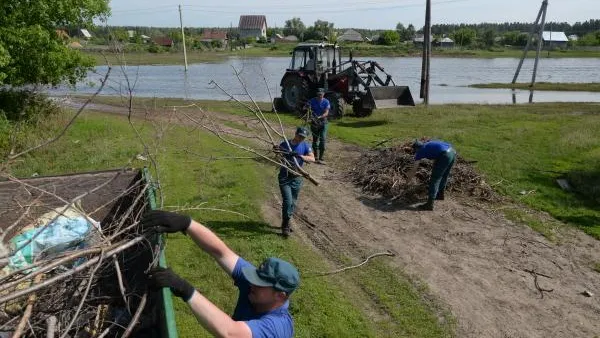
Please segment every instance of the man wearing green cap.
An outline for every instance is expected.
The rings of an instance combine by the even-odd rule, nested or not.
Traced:
[[[311,99],[307,103],[310,107],[312,112],[311,121],[311,131],[313,134],[313,141],[312,146],[315,152],[317,160],[316,163],[325,164],[324,159],[323,161],[324,156],[328,126],[328,117],[331,106],[329,100],[324,97],[325,92],[324,88],[318,88],[317,93],[317,97]]]
[[[444,200],[444,193],[448,178],[455,161],[456,153],[451,144],[438,140],[433,140],[425,142],[415,140],[413,143],[413,149],[415,152],[415,162],[408,174],[408,182],[412,181],[418,168],[419,161],[423,159],[429,159],[434,161],[428,189],[428,198],[427,202],[418,206],[418,209],[431,211],[433,208],[434,200]]]
[[[149,272],[149,284],[154,291],[166,287],[170,288],[174,295],[179,297],[186,302],[202,326],[216,337],[240,337],[244,338],[293,337],[294,333],[293,320],[289,312],[289,297],[299,284],[299,273],[293,265],[278,258],[268,258],[257,268],[233,252],[219,237],[206,227],[187,216],[165,211],[149,211],[141,220],[141,227],[163,233],[171,233],[182,232],[190,236],[199,247],[214,258],[221,267],[231,276],[239,290],[239,295],[233,316],[229,316],[212,303],[189,283],[169,269],[155,268]]]
[[[293,169],[297,167],[302,167],[305,161],[314,162],[315,158],[312,149],[309,144],[304,141],[308,134],[308,130],[303,127],[297,127],[294,138],[283,142],[276,149],[284,154],[283,160],[285,165],[280,168],[278,179],[280,189],[282,197],[282,223],[281,227],[283,236],[288,238],[292,230],[290,223],[295,209],[300,190],[303,184],[303,177],[295,174],[287,168]]]

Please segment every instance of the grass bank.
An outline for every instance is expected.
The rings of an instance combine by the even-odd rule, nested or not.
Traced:
[[[234,57],[288,57],[296,44],[290,43],[273,45],[259,45],[249,48],[231,51],[187,51],[188,64],[208,62],[222,62],[223,58]],[[173,64],[183,64],[183,52],[164,52],[160,53],[138,52],[130,52],[122,54],[91,52],[83,52],[93,57],[100,66],[107,63],[116,64],[126,63],[132,65]],[[384,46],[364,44],[343,45],[343,59],[348,58],[348,52],[352,49],[354,58],[377,57],[420,57],[422,52],[419,48],[400,46]],[[445,49],[437,48],[432,51],[432,57],[482,58],[519,58],[523,55],[521,50],[496,48],[486,50],[470,49]],[[588,51],[566,50],[564,51],[553,51],[549,53],[545,52],[541,54],[541,58],[600,58],[600,51]],[[535,57],[535,53],[528,53],[529,58]]]
[[[261,217],[260,206],[266,197],[266,187],[275,180],[276,169],[251,161],[208,161],[208,157],[234,156],[242,154],[213,137],[195,129],[171,125],[161,131],[163,138],[161,144],[155,143],[157,131],[153,124],[136,121],[136,126],[151,149],[155,149],[161,170],[161,184],[166,206],[191,206],[216,207],[243,213],[247,218],[225,213],[203,210],[190,211],[190,215],[206,224],[217,233],[237,252],[256,264],[267,256],[280,256],[296,264],[304,276],[331,268],[323,258],[293,238],[285,241]],[[420,292],[402,277],[402,273],[385,266],[372,265],[365,271],[354,271],[348,275],[337,275],[303,279],[301,288],[294,294],[291,309],[295,319],[297,337],[380,337],[384,336],[445,337],[452,335],[450,324],[440,325],[429,304],[421,299]],[[59,141],[25,157],[12,168],[15,175],[27,177],[35,173],[42,175],[118,168],[144,150],[125,118],[118,115],[86,112]],[[177,234],[167,238],[167,260],[174,270],[190,281],[210,299],[228,313],[232,313],[237,293],[229,277],[225,275],[215,262],[193,244],[189,237]],[[175,300],[178,329],[181,337],[209,337],[208,333],[202,329],[183,302]],[[67,121],[69,114],[64,114],[32,130],[28,143],[35,144],[41,137],[45,138]],[[380,301],[381,306],[388,309],[389,315],[376,318],[365,311],[365,304],[373,303],[372,296]],[[149,164],[135,159],[131,165],[137,167]]]
[[[548,91],[579,91],[596,92],[600,92],[600,82],[586,83],[561,83],[541,82],[537,82],[532,88],[529,83],[498,83],[476,84],[471,85],[468,87],[481,88],[497,88],[520,89],[531,90],[529,89]]]
[[[596,104],[568,103],[545,103],[526,105],[433,105],[428,108],[424,107],[379,110],[367,118],[345,117],[341,120],[331,122],[330,135],[341,140],[367,147],[390,138],[405,140],[423,136],[441,138],[452,142],[462,155],[477,162],[476,166],[500,192],[535,209],[547,212],[558,220],[579,227],[589,234],[600,239],[600,133],[600,106]],[[509,210],[508,216],[525,221],[538,231],[550,237],[558,225],[554,222],[541,221],[517,210]],[[243,111],[231,103],[215,101],[199,101],[200,105],[210,110],[242,115]],[[564,177],[573,185],[573,191],[563,191],[555,181]],[[302,123],[292,115],[281,115],[285,122],[292,125]],[[182,104],[182,100],[174,99],[165,101],[167,105]],[[102,97],[103,102],[118,104],[118,99]],[[148,99],[138,99],[138,104],[149,104]],[[267,112],[270,108],[268,103],[263,103],[263,108]]]

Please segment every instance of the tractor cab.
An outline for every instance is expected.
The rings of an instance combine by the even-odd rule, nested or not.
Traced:
[[[325,73],[335,73],[336,68],[341,62],[340,49],[337,45],[320,43],[303,43],[296,46],[292,52],[292,57],[287,71],[303,71],[314,74],[316,78],[320,79]]]

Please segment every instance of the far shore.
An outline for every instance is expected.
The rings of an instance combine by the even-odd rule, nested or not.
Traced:
[[[184,64],[183,51],[169,51],[157,53],[143,52],[130,52],[120,53],[89,51],[84,50],[83,53],[92,57],[96,60],[96,64],[100,65],[113,64],[145,65]],[[220,62],[230,57],[284,57],[288,58],[295,44],[284,44],[286,45],[263,46],[234,50],[198,51],[187,51],[187,64]],[[416,48],[404,48],[366,45],[341,46],[343,59],[347,59],[351,49],[354,58],[383,57],[421,57],[421,51]],[[519,58],[523,55],[520,49],[499,49],[481,50],[459,49],[433,49],[432,58],[442,57],[451,58]],[[600,58],[600,51],[559,50],[551,52],[545,51],[539,56],[543,58]],[[529,58],[535,57],[535,52],[531,52],[527,54]]]
[[[490,88],[499,89],[503,88],[512,89],[517,89],[551,91],[569,91],[592,92],[600,92],[600,82],[586,83],[561,83],[539,82],[532,87],[531,88],[530,83],[498,83],[476,84],[471,85],[468,87],[479,88]]]

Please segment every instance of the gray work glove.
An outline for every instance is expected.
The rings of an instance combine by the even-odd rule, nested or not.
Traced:
[[[151,289],[157,291],[165,287],[169,287],[172,293],[176,296],[182,298],[186,302],[190,300],[193,295],[195,288],[188,282],[176,274],[169,268],[155,267],[149,273],[149,285]]]
[[[177,213],[157,210],[146,212],[142,218],[141,225],[144,229],[152,229],[160,233],[175,233],[179,231],[185,232],[191,224],[191,217],[186,215],[181,215]]]

